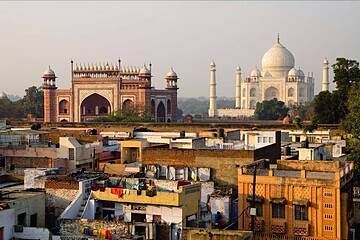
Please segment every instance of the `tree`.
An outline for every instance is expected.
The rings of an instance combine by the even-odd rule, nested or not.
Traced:
[[[311,102],[307,102],[304,104],[293,104],[289,106],[289,114],[291,117],[295,117],[297,116],[301,118],[303,120],[311,120],[314,114],[314,105],[312,101]]]
[[[287,115],[289,110],[282,101],[278,101],[275,97],[274,99],[266,101],[266,100],[261,103],[257,103],[256,105],[255,114],[255,118],[258,120],[278,120],[282,119]]]
[[[32,86],[25,90],[25,96],[20,100],[19,101],[23,108],[23,116],[26,116],[27,114],[31,114],[37,117],[42,117],[43,115],[43,107],[44,109],[43,100],[43,93],[42,89],[35,87],[37,86]]]
[[[313,101],[314,107],[314,111],[313,120],[319,123],[324,124],[336,124],[340,123],[342,116],[342,114],[340,113],[338,101],[339,101],[339,95],[337,94],[331,93],[327,91],[322,91],[315,97]]]
[[[346,132],[350,133],[352,138],[355,138],[360,140],[360,83],[356,83],[351,87],[349,91],[347,107],[349,112],[346,117],[342,125]]]

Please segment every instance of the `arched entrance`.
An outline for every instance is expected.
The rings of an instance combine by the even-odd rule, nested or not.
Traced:
[[[80,107],[81,115],[81,120],[83,121],[87,121],[92,119],[98,116],[104,116],[108,115],[111,111],[111,106],[108,100],[104,97],[96,93],[94,93],[83,100]]]
[[[277,98],[278,100],[279,96],[279,92],[277,88],[273,87],[270,87],[266,89],[265,94],[265,100],[271,100],[275,98]]]
[[[155,102],[153,98],[151,101],[151,118],[154,119],[155,119]]]
[[[134,109],[134,102],[132,100],[128,99],[124,101],[122,105],[122,111],[128,111],[132,109]]]
[[[165,107],[163,103],[164,102],[160,102],[157,107],[157,112],[156,121],[159,122],[165,122]]]
[[[69,110],[70,106],[68,101],[64,99],[60,101],[59,104],[58,113],[62,115],[63,114],[69,114]]]

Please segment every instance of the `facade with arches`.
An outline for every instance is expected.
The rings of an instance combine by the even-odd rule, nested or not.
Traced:
[[[43,73],[44,105],[44,122],[86,122],[100,116],[106,116],[113,113],[133,110],[141,114],[149,114],[154,122],[171,122],[176,121],[177,97],[177,75],[172,68],[165,76],[165,89],[155,89],[151,83],[151,66],[133,67],[122,67],[119,62],[115,65],[111,65],[107,64],[103,65],[75,65],[71,60],[71,89],[58,89],[56,86],[56,76],[53,70],[49,68]]]
[[[314,97],[314,78],[312,73],[304,74],[303,70],[298,67],[295,67],[295,59],[292,53],[284,46],[280,42],[279,36],[277,41],[262,57],[260,69],[256,67],[245,77],[242,76],[240,67],[236,67],[236,85],[235,108],[229,109],[216,109],[217,116],[237,117],[242,116],[252,116],[256,107],[256,103],[266,100],[277,99],[284,102],[288,106],[294,104],[303,104],[308,101],[311,101]],[[216,91],[210,89],[210,95]],[[209,109],[215,107],[209,105]],[[213,84],[210,88],[217,85]]]

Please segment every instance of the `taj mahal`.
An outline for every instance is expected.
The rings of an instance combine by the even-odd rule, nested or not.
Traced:
[[[213,60],[210,65],[210,101],[208,113],[209,117],[230,117],[253,116],[257,103],[266,100],[277,99],[284,102],[288,106],[295,104],[303,104],[308,101],[311,101],[314,97],[314,80],[313,73],[308,72],[307,76],[301,68],[295,66],[295,60],[294,56],[285,46],[281,44],[280,39],[278,34],[277,40],[273,46],[263,55],[261,62],[261,69],[256,68],[251,71],[247,77],[242,77],[240,65],[236,67],[235,76],[235,108],[229,109],[218,109],[216,105],[216,66]],[[325,59],[323,63],[323,90],[328,90],[329,83],[328,76],[328,61]]]

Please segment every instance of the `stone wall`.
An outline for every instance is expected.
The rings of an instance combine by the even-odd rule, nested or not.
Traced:
[[[59,189],[50,188],[46,188],[46,208],[53,208],[55,217],[58,217],[66,208],[76,197],[78,193],[78,190],[70,189],[63,189],[59,188]]]
[[[127,239],[131,239],[130,229],[130,225],[122,222],[109,222],[101,220],[68,220],[66,221],[62,221],[60,225],[61,226],[60,231],[60,236],[70,236],[75,238],[73,239],[80,239],[81,236],[85,237],[87,236],[82,234],[82,229],[86,228],[91,229],[93,234],[98,235],[99,230],[107,229],[111,231],[112,239],[114,240]],[[100,238],[103,239],[105,238]]]
[[[183,231],[183,240],[210,240],[208,239],[217,240],[248,240],[252,239],[252,233],[248,231],[230,230],[211,229],[189,228],[184,228]]]

